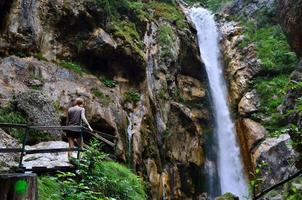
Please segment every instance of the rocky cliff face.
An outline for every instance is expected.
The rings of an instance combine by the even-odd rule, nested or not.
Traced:
[[[187,23],[184,16],[175,4],[157,2],[133,4],[133,7],[128,7],[122,3],[113,5],[115,9],[110,12],[104,7],[93,0],[70,1],[48,0],[43,1],[27,0],[1,1],[0,52],[0,95],[1,109],[17,100],[17,110],[24,113],[28,120],[35,124],[49,124],[45,116],[51,116],[53,124],[64,124],[66,111],[76,97],[84,97],[87,116],[93,128],[117,136],[116,147],[114,153],[119,161],[130,164],[135,171],[146,181],[150,199],[181,199],[197,197],[201,192],[199,174],[203,165],[203,139],[205,131],[209,129],[211,116],[209,108],[206,76],[200,61],[194,30]],[[34,113],[36,109],[44,112],[42,120]],[[169,15],[173,11],[177,16]],[[153,16],[146,16],[151,12]],[[29,101],[23,103],[24,98]],[[137,10],[135,5],[140,6]]]
[[[252,171],[258,168],[262,172],[261,176],[266,178],[260,183],[259,191],[268,187],[286,178],[288,174],[293,173],[297,169],[290,164],[284,164],[290,162],[290,160],[297,160],[298,153],[294,151],[290,145],[283,145],[288,143],[289,139],[288,135],[282,135],[272,138],[271,129],[266,131],[266,121],[271,119],[272,113],[268,120],[263,116],[254,117],[263,111],[263,97],[258,94],[259,90],[255,79],[261,80],[261,77],[278,77],[278,73],[268,70],[265,65],[263,60],[259,59],[259,51],[261,51],[261,41],[252,41],[250,31],[247,35],[249,23],[256,23],[255,32],[259,26],[262,31],[271,24],[278,24],[280,19],[289,41],[298,56],[301,56],[299,46],[299,42],[300,33],[296,28],[300,26],[296,19],[298,10],[301,10],[301,5],[286,1],[273,1],[269,0],[259,1],[244,1],[238,0],[223,8],[222,13],[217,16],[220,26],[222,36],[221,43],[225,64],[225,76],[229,83],[229,101],[234,113],[236,128],[247,170]],[[281,102],[273,108],[279,113],[286,113],[289,109],[297,110],[297,104],[293,103],[300,97],[301,90],[300,87],[294,87],[288,94],[282,106],[277,107]],[[301,139],[294,130],[286,129],[285,133],[290,134],[292,139],[299,141]],[[299,112],[294,112],[290,118],[294,124],[299,124]],[[291,76],[294,81],[300,82],[300,71],[298,68]],[[282,156],[287,161],[283,162],[279,162],[276,160]],[[275,175],[276,169],[277,166],[279,172]],[[279,116],[281,124],[282,118],[281,114]],[[264,20],[270,19],[269,23]],[[266,163],[264,168],[262,163]],[[263,34],[259,31],[258,35]]]
[[[292,47],[297,54],[301,59],[302,56],[302,32],[301,34],[302,26],[301,20],[302,15],[301,11],[302,1],[300,0],[295,1],[291,0],[287,0],[283,1],[277,1],[277,10],[281,24],[288,37],[288,39]]]

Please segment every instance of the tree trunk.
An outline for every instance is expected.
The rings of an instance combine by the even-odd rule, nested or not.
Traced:
[[[30,174],[20,174],[15,173],[11,174],[0,174],[0,199],[3,200],[38,200],[37,181],[37,175],[32,173]]]

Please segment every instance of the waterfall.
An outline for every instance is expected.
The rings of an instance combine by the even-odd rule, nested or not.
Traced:
[[[128,153],[129,164],[131,163],[132,155],[132,143],[133,129],[133,125],[132,121],[133,115],[131,112],[130,116],[128,115],[127,114],[128,123],[129,123],[127,128],[128,142]]]
[[[218,33],[214,17],[209,11],[203,8],[191,8],[190,12],[190,16],[197,29],[198,38],[201,57],[205,64],[209,82],[214,109],[215,119],[215,130],[216,138],[218,139],[217,164],[220,186],[220,190],[222,194],[230,192],[238,196],[242,199],[248,196],[248,192],[246,179],[244,173],[242,161],[241,162],[240,150],[236,141],[234,126],[231,119],[227,103],[226,85],[223,76],[223,70],[219,59],[220,55],[218,36]]]

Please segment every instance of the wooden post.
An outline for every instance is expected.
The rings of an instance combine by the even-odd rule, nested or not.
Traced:
[[[0,199],[3,200],[38,200],[37,178],[37,175],[32,173],[26,174],[13,173],[11,174],[0,174]]]

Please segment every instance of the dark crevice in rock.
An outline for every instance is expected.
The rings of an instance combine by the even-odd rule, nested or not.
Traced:
[[[193,164],[186,165],[182,164],[178,164],[177,166],[179,170],[180,177],[181,183],[181,191],[187,196],[194,196],[196,197],[203,192],[201,190],[202,188],[202,182],[201,184],[202,177],[201,179],[202,173],[200,172],[202,172],[201,168]]]
[[[120,77],[124,79],[129,80],[129,84],[136,85],[143,81],[145,77],[144,64],[142,63],[137,63],[137,61],[128,56],[118,52],[108,52],[101,55],[96,55],[92,52],[87,52],[81,55],[81,62],[85,64],[88,68],[91,71],[98,76],[101,75],[105,75],[109,79],[114,79],[114,77]]]
[[[9,12],[11,8],[11,6],[14,1],[12,0],[2,0],[0,3],[0,33],[2,32],[6,22],[7,17],[6,17]]]

